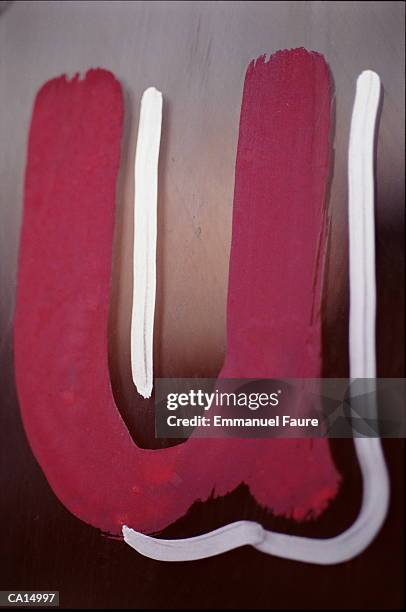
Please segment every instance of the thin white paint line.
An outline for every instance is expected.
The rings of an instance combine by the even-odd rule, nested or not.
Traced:
[[[376,306],[375,271],[374,208],[374,178],[373,174],[374,130],[380,93],[380,79],[374,72],[364,71],[357,81],[357,92],[353,111],[351,127],[348,165],[349,185],[349,216],[350,304],[349,336],[350,348],[350,370],[352,378],[376,378],[375,347],[375,316]]]
[[[239,521],[225,526],[203,535],[183,539],[171,540],[152,538],[123,525],[122,531],[125,542],[145,556],[156,560],[173,561],[186,561],[197,560],[218,555],[244,545],[255,545],[262,541],[264,534],[264,529],[259,523],[248,521]]]
[[[135,162],[134,226],[133,273],[133,294],[131,328],[131,364],[133,381],[139,393],[145,398],[151,397],[153,382],[153,336],[156,289],[156,256],[157,222],[158,165],[162,119],[162,93],[150,86],[142,95]]]
[[[163,561],[185,561],[213,556],[245,544],[250,544],[262,552],[283,558],[316,564],[331,565],[350,560],[365,550],[375,537],[385,520],[389,503],[389,478],[379,438],[354,438],[354,444],[363,479],[363,495],[360,513],[351,527],[336,537],[325,539],[316,539],[293,536],[264,530],[255,531],[254,525],[260,525],[247,521],[229,524],[222,528],[200,536],[181,540],[162,540],[144,535],[124,526],[123,533],[125,541],[143,555]],[[376,378],[375,343],[375,323],[376,303],[373,168],[374,135],[380,94],[380,81],[378,75],[370,71],[364,71],[358,79],[351,125],[349,153],[349,223],[350,245],[350,378]]]
[[[350,303],[349,347],[351,379],[375,379],[376,373],[375,325],[376,309],[375,247],[374,226],[374,140],[377,114],[380,96],[380,80],[377,74],[371,71],[364,71],[358,78],[351,125],[348,165],[349,187]],[[362,438],[356,437],[354,443],[363,479],[363,496],[360,514],[350,528],[336,537],[324,540],[317,540],[287,536],[283,534],[268,532],[263,542],[257,548],[265,552],[286,558],[321,564],[335,564],[351,559],[365,550],[375,537],[385,520],[389,503],[389,478],[379,438]]]

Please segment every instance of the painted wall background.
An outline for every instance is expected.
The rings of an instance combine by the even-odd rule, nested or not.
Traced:
[[[128,113],[118,200],[110,332],[110,358],[113,387],[121,410],[141,441],[149,443],[147,407],[141,409],[138,429],[134,421],[134,392],[131,385],[129,331],[131,302],[132,181],[131,172],[141,93],[152,84],[164,93],[164,115],[160,175],[156,363],[158,376],[214,376],[222,366],[225,344],[225,314],[236,145],[243,78],[247,64],[253,57],[282,48],[304,46],[323,53],[331,67],[336,91],[335,161],[331,187],[332,236],[326,297],[326,376],[346,375],[347,251],[347,147],[356,76],[370,67],[381,76],[384,93],[377,159],[378,368],[381,376],[403,376],[403,338],[404,200],[404,3],[397,2],[5,2],[0,17],[0,393],[2,429],[10,443],[0,445],[2,466],[14,460],[14,472],[1,468],[3,490],[8,500],[1,511],[9,522],[17,507],[25,508],[18,519],[23,531],[17,548],[11,539],[5,545],[13,568],[20,567],[19,549],[29,538],[30,520],[37,516],[46,531],[61,520],[70,523],[60,543],[67,560],[79,541],[88,542],[88,528],[76,524],[61,507],[55,516],[55,501],[25,444],[18,413],[12,370],[12,325],[26,145],[30,115],[36,90],[51,77],[102,66],[113,71],[126,88]],[[99,542],[97,533],[90,547],[90,564],[97,557],[103,578],[88,569],[90,583],[129,575],[122,601],[135,605],[180,605],[199,601],[208,606],[223,599],[216,588],[200,592],[190,586],[178,587],[167,601],[155,592],[154,584],[161,579],[165,593],[179,568],[162,570],[155,564],[118,551],[119,543]],[[213,571],[237,560],[253,559],[253,571],[280,572],[282,583],[289,562],[262,561],[259,571],[251,552],[240,551],[222,560],[195,565]],[[338,574],[348,585],[335,595],[356,606],[371,597],[352,589],[350,574]],[[83,604],[83,588],[90,603],[97,600],[96,591],[72,581],[65,589],[71,602]],[[263,586],[255,601],[268,607],[284,601],[282,588],[272,594]],[[43,588],[57,588],[60,575],[44,552],[41,578],[54,575],[54,581]],[[387,444],[395,476],[399,476],[401,443]],[[134,596],[130,576],[136,565],[148,584]],[[230,583],[255,582],[255,574],[247,575],[235,565]],[[236,587],[224,593],[224,602],[242,602],[244,598]],[[392,521],[399,520],[401,506],[395,488]],[[385,591],[399,597],[388,573]],[[400,556],[394,557],[392,576],[400,573]],[[24,562],[29,576],[36,576],[27,555]],[[328,604],[328,589],[314,601]],[[362,582],[370,570],[360,568]],[[388,540],[386,551],[393,550],[393,540]],[[191,568],[187,582],[198,573]]]

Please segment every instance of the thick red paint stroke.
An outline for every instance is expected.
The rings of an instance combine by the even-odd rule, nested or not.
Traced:
[[[84,80],[60,78],[49,81],[40,91],[35,102],[29,140],[15,320],[15,361],[17,386],[25,429],[34,453],[56,495],[77,517],[112,534],[119,534],[123,523],[144,532],[158,531],[185,514],[194,501],[226,493],[245,481],[257,500],[277,513],[299,519],[320,513],[337,491],[338,478],[325,440],[219,440],[191,439],[180,446],[159,450],[141,450],[134,443],[113,401],[108,370],[107,333],[116,183],[119,164],[123,116],[122,88],[109,71],[91,70]],[[320,269],[316,262],[323,216],[324,194],[327,179],[330,100],[328,70],[321,56],[301,51],[279,53],[266,64],[262,58],[248,68],[244,91],[237,162],[229,306],[228,351],[223,376],[319,376],[320,343],[319,289]],[[316,295],[312,321],[308,320],[311,296]]]
[[[239,378],[246,377],[321,378],[321,291],[322,257],[325,246],[325,200],[329,169],[329,139],[331,94],[328,68],[321,55],[301,49],[276,53],[267,63],[263,56],[249,66],[246,76],[240,123],[233,214],[233,233],[230,263],[227,321],[227,357],[221,376]]]

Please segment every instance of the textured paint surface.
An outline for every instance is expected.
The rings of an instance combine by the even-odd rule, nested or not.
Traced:
[[[339,480],[325,440],[190,440],[181,445],[163,450],[142,450],[135,445],[115,405],[111,392],[107,356],[107,332],[116,182],[119,163],[123,113],[122,88],[108,71],[90,71],[84,80],[60,78],[48,82],[37,95],[31,126],[26,174],[24,219],[21,240],[15,326],[16,380],[24,424],[31,446],[55,493],[70,511],[85,521],[108,532],[119,535],[123,523],[145,533],[160,530],[184,514],[195,500],[227,493],[245,481],[258,502],[281,514],[299,519],[319,514],[336,492]],[[323,217],[324,194],[328,171],[329,81],[327,68],[321,57],[301,51],[276,55],[268,64],[261,59],[249,67],[245,84],[236,173],[236,196],[230,281],[228,358],[222,376],[318,376],[320,363],[319,289],[321,268],[316,263]],[[259,344],[258,352],[249,347],[264,334],[265,297],[271,298],[269,286],[278,279],[270,256],[263,275],[254,273],[264,263],[252,249],[254,243],[261,243],[260,256],[275,239],[285,253],[284,265],[300,286],[303,273],[308,281],[305,305],[316,295],[312,318],[303,336],[305,316],[291,308],[291,331],[287,337],[276,331],[278,342]],[[263,298],[246,333],[240,328],[243,309],[233,297],[235,278],[239,267],[249,295],[239,297],[246,304],[254,292]],[[286,139],[285,150],[290,147],[298,164],[311,152],[313,163],[302,168],[280,164],[276,173],[274,156],[285,141],[289,122],[298,129],[293,140]],[[248,351],[247,359],[236,359],[233,330],[239,328]],[[271,199],[262,190],[269,189],[271,175],[281,187],[279,198]],[[278,301],[271,312],[275,318],[289,312],[285,303]],[[245,196],[241,185],[249,176],[255,179]],[[272,290],[277,299],[283,285],[282,281]],[[295,196],[283,201],[290,188],[295,188]],[[292,253],[283,247],[289,236]],[[311,261],[311,272],[303,268]],[[278,217],[279,228],[271,219]],[[271,107],[279,116],[268,113]],[[250,209],[250,223],[245,219]]]
[[[278,377],[317,378],[321,376],[321,292],[322,256],[324,252],[325,202],[329,168],[329,139],[331,95],[328,68],[321,55],[298,49],[276,53],[267,63],[263,57],[251,63],[247,71],[241,115],[236,171],[227,317],[227,354],[222,376],[227,377]]]

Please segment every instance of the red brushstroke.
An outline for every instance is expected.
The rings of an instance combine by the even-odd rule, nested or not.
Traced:
[[[298,49],[276,53],[267,64],[263,56],[249,66],[246,76],[241,115],[236,172],[233,217],[233,233],[229,277],[227,357],[222,373],[223,377],[254,377],[319,378],[321,374],[321,258],[324,248],[325,197],[329,170],[330,86],[328,67],[320,55]]]
[[[124,523],[145,533],[160,530],[185,514],[194,501],[229,492],[244,481],[259,502],[277,513],[299,519],[320,513],[336,492],[338,478],[325,440],[216,440],[192,439],[179,446],[161,450],[140,450],[134,443],[113,401],[108,370],[107,333],[116,183],[119,164],[123,116],[122,88],[109,71],[91,70],[84,80],[60,78],[49,81],[40,91],[35,102],[29,140],[15,320],[15,355],[16,379],[24,425],[34,453],[57,497],[79,518],[110,533],[119,534]],[[262,58],[249,66],[245,83],[237,161],[228,316],[228,351],[223,376],[320,376],[320,270],[316,256],[323,224],[324,194],[327,182],[330,87],[327,66],[319,55],[298,50],[276,54],[267,64]]]

